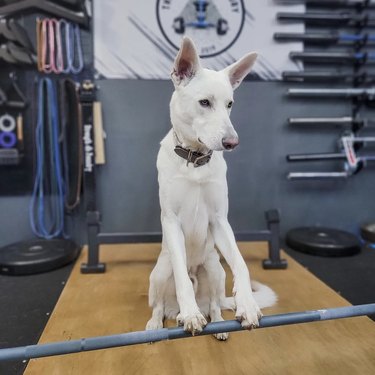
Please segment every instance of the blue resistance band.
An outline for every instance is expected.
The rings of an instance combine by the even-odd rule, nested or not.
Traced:
[[[38,84],[38,114],[35,138],[37,155],[36,166],[36,174],[30,206],[29,215],[31,227],[35,235],[42,238],[49,239],[60,236],[65,236],[64,229],[64,183],[62,175],[62,162],[60,153],[59,136],[59,124],[58,107],[56,87],[51,79],[47,78],[41,78]]]
[[[80,33],[80,29],[78,25],[67,22],[65,25],[66,50],[67,58],[67,68],[71,73],[76,74],[80,73],[82,71],[84,64]],[[77,64],[75,65],[74,63],[77,59]],[[77,51],[77,56],[75,55]]]

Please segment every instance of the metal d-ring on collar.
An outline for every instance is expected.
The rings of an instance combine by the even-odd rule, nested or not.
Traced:
[[[189,163],[193,164],[194,168],[202,166],[206,164],[210,161],[213,151],[211,150],[206,154],[188,149],[185,148],[181,146],[181,142],[180,142],[176,133],[174,131],[174,137],[176,141],[180,145],[176,145],[174,150],[176,154],[186,160],[187,160],[187,165],[186,163],[187,167]]]

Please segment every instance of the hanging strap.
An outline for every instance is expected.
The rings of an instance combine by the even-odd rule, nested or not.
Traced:
[[[83,161],[82,138],[82,123],[79,108],[79,101],[77,85],[72,79],[64,79],[60,81],[60,104],[61,134],[61,147],[63,158],[63,169],[65,184],[65,207],[68,211],[72,211],[79,205],[82,182]]]
[[[70,73],[77,74],[82,71],[84,65],[83,60],[83,56],[79,26],[76,24],[67,23],[65,27],[66,33],[65,37],[66,39],[66,45],[67,61]]]
[[[81,83],[79,93],[81,108],[83,139],[83,166],[84,176],[83,180],[84,184],[85,206],[87,211],[96,211],[96,197],[95,160],[94,133],[94,115],[93,106],[96,96],[96,89],[94,84],[91,80],[87,80]]]
[[[38,18],[37,17],[36,24],[36,30],[37,50],[37,67],[39,72],[42,72],[43,70],[43,60],[42,56],[43,54],[43,50],[42,25],[42,20]]]

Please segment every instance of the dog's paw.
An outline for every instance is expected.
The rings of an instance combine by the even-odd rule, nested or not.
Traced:
[[[176,319],[179,326],[183,326],[185,332],[190,332],[193,336],[200,333],[207,324],[207,321],[203,315],[198,311],[197,313],[187,315],[183,315],[180,313],[178,314]]]
[[[236,300],[236,312],[235,316],[238,321],[240,321],[243,328],[250,330],[259,326],[259,320],[261,319],[262,315],[261,311],[254,299],[246,299]]]
[[[229,333],[218,333],[213,335],[217,340],[222,341],[226,341],[229,337]]]
[[[163,321],[161,320],[151,318],[147,323],[145,329],[148,330],[153,330],[162,329],[163,327]]]

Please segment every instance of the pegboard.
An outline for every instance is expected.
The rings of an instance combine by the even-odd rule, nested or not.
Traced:
[[[2,163],[0,158],[0,196],[9,196],[26,195],[31,194],[33,188],[35,169],[35,159],[36,155],[35,142],[35,130],[37,118],[37,84],[39,77],[48,75],[37,72],[37,65],[31,67],[15,66],[0,62],[0,88],[7,94],[9,91],[9,97],[16,97],[17,95],[12,87],[12,77],[17,81],[15,82],[26,99],[26,107],[23,109],[8,108],[0,105],[0,151],[5,157],[3,149],[12,156]],[[67,74],[55,75],[57,74],[49,74],[48,77],[54,80],[69,77],[78,82],[92,77],[93,55],[91,25],[88,30],[81,28],[81,41],[83,52],[84,70],[77,75]],[[36,20],[39,18],[52,18],[53,16],[45,14],[34,13],[27,15],[21,15],[14,17],[21,26],[26,30],[33,45],[36,51]],[[6,115],[16,121],[16,128],[11,130],[11,134],[2,135],[1,124],[1,116]],[[22,117],[22,141],[20,141],[20,136],[17,123]],[[1,140],[4,137],[9,146],[1,146]],[[18,153],[18,157],[13,156]],[[12,147],[8,147],[13,143]]]
[[[5,106],[0,106],[0,154],[2,157],[0,159],[0,195],[24,195],[31,191],[33,179],[33,155],[34,151],[33,144],[33,108],[31,101],[34,95],[33,90],[33,73],[3,66],[0,73],[1,84],[1,88],[7,95],[9,99],[20,100],[14,91],[11,75],[13,76],[17,85],[27,100],[25,108],[8,108]]]

